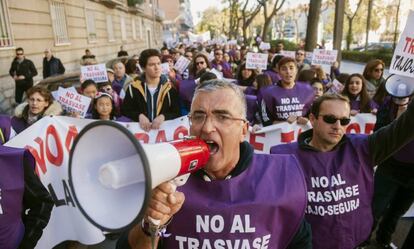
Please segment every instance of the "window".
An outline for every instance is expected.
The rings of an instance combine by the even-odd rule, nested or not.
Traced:
[[[120,18],[121,32],[121,38],[122,40],[126,40],[127,39],[126,36],[127,36],[126,34],[126,30],[125,19],[122,15]]]
[[[67,28],[64,3],[61,1],[50,1],[50,6],[52,22],[56,45],[67,44],[70,42],[69,39]]]
[[[136,20],[135,18],[131,18],[131,22],[132,28],[131,26],[132,30],[132,37],[135,41],[137,38],[136,34],[137,34],[136,30],[137,32],[136,27]]]
[[[139,24],[139,29],[140,39],[143,40],[144,38],[143,30],[144,24],[144,20],[141,18],[140,17]]]
[[[13,41],[11,31],[10,23],[9,19],[7,1],[3,0],[0,0],[0,48],[7,47],[12,47],[13,45]]]
[[[86,24],[88,37],[88,41],[91,42],[96,42],[97,38],[97,36],[95,24],[95,19],[94,12],[90,10],[86,10],[85,12]]]
[[[106,21],[107,19],[107,24],[108,40],[111,41],[115,41],[114,34],[112,19],[112,16],[111,15],[107,15]]]

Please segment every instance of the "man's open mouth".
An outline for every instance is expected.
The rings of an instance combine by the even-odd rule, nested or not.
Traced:
[[[210,151],[210,155],[212,155],[218,152],[219,148],[218,144],[213,141],[209,140],[207,140],[205,141],[208,146]]]

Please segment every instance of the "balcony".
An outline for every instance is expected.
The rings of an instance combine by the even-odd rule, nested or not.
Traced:
[[[112,8],[114,8],[118,6],[124,6],[125,4],[125,0],[100,0],[101,4],[102,3],[106,6]]]
[[[143,6],[142,5],[144,2],[144,0],[128,0],[128,8],[129,12],[135,13],[144,13],[145,10]]]

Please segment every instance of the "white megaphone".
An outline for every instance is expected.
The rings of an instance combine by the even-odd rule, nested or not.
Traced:
[[[151,190],[160,184],[173,179],[177,176],[184,175],[198,170],[207,163],[209,156],[209,147],[203,140],[192,138],[179,140],[168,143],[150,144],[141,145],[131,132],[120,124],[110,121],[96,121],[85,126],[76,138],[70,153],[69,166],[69,183],[77,206],[85,217],[93,224],[101,230],[111,232],[119,232],[133,225],[142,220],[151,195]]]
[[[398,98],[405,98],[411,96],[414,92],[414,78],[399,75],[393,74],[386,79],[385,87],[387,92],[392,96]]]

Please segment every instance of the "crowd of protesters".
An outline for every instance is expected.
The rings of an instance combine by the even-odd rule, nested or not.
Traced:
[[[377,116],[376,130],[388,125],[404,113],[411,98],[396,99],[386,93],[384,75],[385,63],[378,59],[368,62],[363,72],[341,73],[337,62],[333,64],[329,72],[325,72],[321,66],[311,64],[305,57],[305,51],[301,49],[296,50],[294,58],[282,56],[283,42],[270,49],[262,52],[268,54],[268,67],[263,71],[246,67],[246,54],[252,50],[245,46],[212,44],[180,45],[174,48],[148,49],[139,52],[139,56],[128,57],[128,53],[121,48],[117,57],[107,71],[109,81],[100,84],[88,79],[81,83],[79,93],[92,99],[86,118],[106,120],[137,122],[144,131],[160,128],[164,121],[174,119],[188,114],[196,87],[202,82],[217,78],[234,83],[245,93],[248,123],[257,131],[262,127],[283,122],[303,124],[313,123],[318,114],[312,111],[317,107],[312,104],[326,93],[340,94],[350,105],[350,115],[354,116],[360,113],[371,113]],[[391,156],[380,160],[367,152],[372,158],[366,158],[366,164],[373,166],[378,162],[380,166],[375,175],[373,196],[367,196],[365,201],[373,203],[361,208],[373,209],[359,214],[373,215],[373,225],[356,236],[357,231],[346,231],[351,225],[341,230],[337,224],[329,223],[332,229],[343,234],[327,245],[350,242],[353,247],[369,245],[371,229],[374,232],[378,224],[376,235],[371,238],[381,248],[391,248],[391,237],[395,230],[398,220],[409,208],[414,200],[414,167],[414,161],[411,155],[414,149],[413,141]],[[16,83],[16,103],[15,114],[9,119],[1,119],[2,137],[6,141],[46,115],[67,115],[78,117],[77,113],[65,113],[47,89],[33,85],[33,77],[38,74],[32,62],[24,57],[24,49],[18,48],[9,72]],[[43,64],[43,78],[65,73],[65,69],[61,61],[53,56],[51,49],[46,49]],[[323,120],[330,125],[339,121],[341,126],[345,126],[349,117],[332,117],[325,116]],[[88,48],[82,58],[82,65],[89,65],[98,63]],[[181,72],[174,65],[182,56],[190,61],[187,69]],[[313,223],[324,222],[311,216],[310,221],[313,230],[319,226]],[[161,63],[168,63],[168,73],[162,73]],[[324,242],[313,242],[315,248],[329,248],[321,246]],[[326,226],[321,231],[326,232],[331,228]],[[22,103],[24,92],[27,102]],[[323,236],[316,229],[316,236]],[[370,174],[371,170],[359,173]],[[306,218],[313,215],[308,212]],[[350,247],[331,247],[335,248],[352,248]],[[365,179],[369,186],[370,181]],[[340,83],[340,87],[334,85]]]

